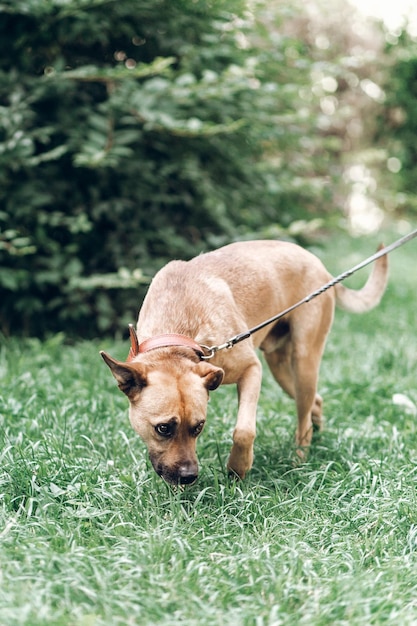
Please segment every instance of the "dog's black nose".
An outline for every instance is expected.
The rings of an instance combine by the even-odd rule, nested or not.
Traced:
[[[184,485],[188,484],[188,485],[193,483],[197,480],[198,474],[197,468],[193,465],[189,466],[185,465],[178,468],[178,473],[179,483]]]

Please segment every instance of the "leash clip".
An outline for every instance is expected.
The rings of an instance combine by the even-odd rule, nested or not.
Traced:
[[[208,346],[201,344],[200,343],[200,347],[204,350],[208,353],[199,357],[203,360],[208,360],[212,359],[219,350],[228,349],[232,348],[234,344],[234,342],[230,340],[223,344],[216,346]]]
[[[200,347],[207,353],[205,354],[201,354],[200,358],[202,359],[200,360],[209,360],[213,358],[218,350],[219,350],[219,346],[208,346],[201,344],[200,343]]]
[[[217,352],[221,350],[233,348],[239,342],[250,337],[251,333],[250,331],[245,331],[245,332],[235,336],[226,342],[222,344],[215,346],[208,346],[200,344],[202,349],[206,350],[209,354],[201,356],[201,360],[208,360],[214,357]]]

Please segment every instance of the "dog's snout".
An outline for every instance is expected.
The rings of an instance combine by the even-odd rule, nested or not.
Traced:
[[[198,464],[197,460],[188,460],[190,461],[183,460],[182,462],[173,464],[165,464],[155,458],[154,456],[150,455],[150,459],[154,468],[158,475],[162,477],[167,482],[174,485],[189,485],[195,482],[198,477]]]
[[[198,471],[197,466],[193,464],[189,465],[183,465],[178,468],[178,475],[179,483],[185,485],[194,483],[197,479],[198,475]]]

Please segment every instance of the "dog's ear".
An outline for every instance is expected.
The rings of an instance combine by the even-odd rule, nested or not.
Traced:
[[[196,373],[201,377],[206,388],[210,391],[215,390],[222,382],[224,375],[223,369],[214,366],[202,360],[196,367]]]
[[[118,384],[120,390],[124,393],[131,399],[139,393],[147,384],[145,368],[136,363],[133,365],[118,361],[113,358],[105,352],[101,351],[100,353],[103,359],[109,367]]]

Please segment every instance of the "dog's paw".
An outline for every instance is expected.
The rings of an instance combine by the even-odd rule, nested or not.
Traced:
[[[227,469],[229,477],[231,477],[237,479],[242,479],[242,481],[245,477],[247,472],[250,468],[247,468],[242,465],[237,466],[236,464],[231,464],[230,459],[229,460],[227,464]]]
[[[227,464],[227,468],[229,475],[233,476],[237,478],[244,479],[247,472],[251,469],[253,462],[253,450],[242,449],[236,450],[237,446],[233,446]]]
[[[324,418],[322,414],[323,401],[321,396],[318,394],[316,394],[314,403],[312,409],[311,413],[311,417],[314,429],[321,431],[324,425]]]
[[[245,475],[242,476],[236,473],[237,472],[232,469],[233,468],[227,467],[229,479],[237,481],[242,480],[245,478]]]
[[[307,461],[309,453],[309,447],[295,446],[293,450],[291,451],[290,460],[293,468],[297,468],[303,465]]]
[[[313,414],[312,417],[313,428],[313,432],[320,432],[324,430],[325,421],[323,416],[317,417]]]

